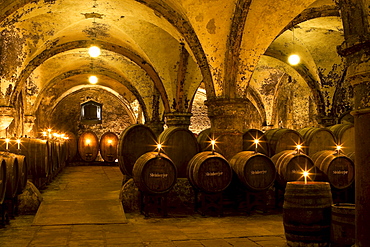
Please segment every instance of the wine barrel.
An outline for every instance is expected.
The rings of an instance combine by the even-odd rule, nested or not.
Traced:
[[[334,135],[329,129],[325,128],[308,127],[298,130],[298,133],[303,137],[304,143],[303,150],[307,155],[311,156],[317,152],[324,150],[335,150],[336,148],[337,143],[336,139]]]
[[[248,129],[243,135],[243,151],[256,151],[263,154],[268,155],[269,155],[269,148],[267,139],[263,132],[259,130],[255,129]],[[259,140],[256,146],[255,140]]]
[[[118,157],[118,137],[115,133],[111,132],[106,132],[101,136],[100,143],[100,153],[102,157],[105,162],[115,162],[115,161]]]
[[[4,202],[6,189],[7,182],[6,163],[5,159],[1,156],[0,157],[0,205]]]
[[[295,181],[304,180],[303,171],[309,171],[309,176],[308,180],[315,180],[316,174],[316,168],[311,158],[303,153],[298,153],[292,150],[286,150],[274,155],[271,159],[275,165],[277,173],[276,181],[278,186],[282,188],[285,188],[287,182]]]
[[[170,191],[176,182],[177,178],[177,171],[176,167],[173,163],[169,157],[164,154],[160,154],[159,156],[157,152],[149,152],[140,156],[136,161],[133,167],[132,173],[133,175],[133,179],[136,185],[141,191],[152,194],[160,194],[165,193]]]
[[[256,153],[252,151],[244,151],[239,153],[232,157],[230,161],[230,165],[240,181],[246,186],[246,188],[252,191],[261,191],[266,190],[274,183],[276,175],[276,169],[274,164],[271,159],[267,156],[260,153]]]
[[[33,178],[45,178],[49,176],[50,169],[49,154],[50,152],[48,142],[47,140],[33,139],[28,139],[28,141],[22,139],[22,143],[27,146],[27,153],[26,155],[27,159],[30,169],[30,173],[32,174]]]
[[[77,153],[78,149],[78,142],[75,134],[71,132],[67,132],[66,135],[68,138],[66,141],[67,159],[68,162],[72,162],[75,157]]]
[[[207,193],[216,193],[224,191],[228,187],[231,182],[232,178],[232,170],[227,160],[221,155],[217,153],[213,153],[213,155],[211,151],[207,151],[196,154],[190,161],[187,168],[187,176],[189,181],[192,186],[201,191]]]
[[[169,127],[162,132],[158,137],[158,141],[162,146],[165,154],[169,156],[172,161],[173,161],[177,168],[179,178],[187,178],[187,167],[189,162],[192,158],[194,156],[199,152],[199,146],[197,140],[194,135],[190,130],[184,128],[178,127]]]
[[[5,161],[6,165],[6,185],[5,198],[8,199],[13,199],[17,194],[19,182],[19,166],[17,157],[13,155],[10,155],[4,152],[1,152],[0,154]]]
[[[199,150],[202,151],[212,151],[211,148],[211,130],[212,129],[208,128],[203,130],[198,134],[197,139],[197,141],[199,145]]]
[[[17,187],[17,194],[21,194],[25,188],[27,183],[28,175],[28,169],[27,158],[23,155],[13,154],[9,154],[16,157],[18,161],[19,171],[19,183]]]
[[[280,128],[278,129],[272,129],[268,130],[265,132],[265,136],[268,142],[269,150],[269,156],[272,157],[272,156],[285,150],[295,150],[297,144],[302,144],[303,140],[302,136],[296,131],[289,129],[284,128]]]
[[[332,131],[337,140],[337,143],[343,147],[342,150],[343,153],[346,154],[353,152],[355,152],[355,129],[353,124],[338,124],[328,127],[328,129]]]
[[[330,234],[332,195],[329,183],[325,182],[309,182],[305,183],[300,181],[288,182],[286,188],[284,196],[283,213],[283,223],[288,246],[329,246],[330,242]]]
[[[99,140],[97,136],[94,132],[90,131],[86,131],[80,135],[78,142],[78,151],[82,159],[83,160],[88,162],[95,161],[99,151]]]
[[[119,141],[118,152],[118,162],[121,172],[126,175],[132,176],[133,167],[137,159],[142,155],[148,152],[154,151],[156,148],[156,137],[153,131],[148,127],[144,125],[140,124],[136,124],[128,127],[121,133]]]
[[[311,157],[316,167],[323,173],[322,180],[330,183],[332,187],[339,190],[344,189],[348,187],[353,183],[354,179],[354,164],[352,160],[344,155],[338,155],[335,151],[327,150],[325,151],[321,151],[316,153]]]
[[[354,246],[355,242],[355,204],[345,203],[339,203],[337,204],[333,204],[331,210],[331,247],[349,247]]]

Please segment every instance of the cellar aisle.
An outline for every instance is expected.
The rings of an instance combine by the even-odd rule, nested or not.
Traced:
[[[118,212],[114,219],[104,219],[106,222],[90,222],[73,223],[63,222],[58,224],[53,220],[45,220],[48,224],[37,223],[37,216],[30,215],[18,216],[10,221],[10,225],[0,229],[0,246],[4,247],[49,246],[162,246],[184,246],[189,247],[202,246],[217,247],[215,246],[280,247],[286,246],[281,213],[265,215],[255,213],[248,216],[243,214],[237,215],[227,215],[223,217],[205,217],[198,214],[184,215],[173,215],[166,218],[157,217],[147,218],[138,213],[126,213],[122,219]],[[66,167],[48,187],[41,192],[46,202],[54,202],[73,201],[77,202],[90,201],[93,208],[96,201],[117,201],[122,181],[122,175],[118,167],[106,166],[77,166],[75,167]],[[70,206],[70,213],[78,214],[80,204],[76,203],[74,207]],[[62,213],[55,207],[49,213],[50,215]],[[108,212],[102,212],[103,216]],[[121,222],[110,222],[120,220]],[[76,216],[75,220],[81,216]]]

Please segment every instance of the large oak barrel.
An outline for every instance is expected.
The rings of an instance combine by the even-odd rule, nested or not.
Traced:
[[[101,136],[100,143],[100,153],[102,157],[105,162],[115,162],[115,161],[118,157],[118,137],[115,133],[111,132],[106,132]]]
[[[78,142],[75,134],[71,132],[67,132],[66,135],[68,138],[66,141],[67,157],[67,161],[70,162],[74,159],[77,153],[78,149]]]
[[[211,149],[211,130],[212,129],[208,128],[203,130],[198,134],[197,139],[197,141],[199,145],[199,150],[202,151],[211,151],[212,147]]]
[[[97,136],[94,132],[90,131],[86,131],[80,135],[78,142],[78,151],[83,161],[95,161],[96,158],[99,152],[99,141]]]
[[[48,177],[50,170],[49,154],[50,152],[48,142],[47,140],[33,139],[28,139],[24,138],[26,139],[22,139],[22,143],[27,146],[27,154],[25,154],[30,168],[30,173],[32,174],[33,178],[33,179],[40,178],[44,178]]]
[[[1,156],[0,157],[0,205],[4,202],[6,189],[7,182],[6,169],[6,163],[5,159]]]
[[[355,129],[353,124],[337,124],[335,125],[329,127],[329,128],[337,139],[338,144],[342,146],[342,152],[345,154],[352,153],[350,152],[355,152]]]
[[[132,176],[133,167],[137,159],[142,155],[148,152],[154,151],[156,148],[156,137],[153,131],[148,127],[144,125],[140,124],[136,124],[128,127],[121,133],[119,141],[118,154],[118,161],[121,172],[126,175]]]
[[[322,151],[316,153],[311,157],[315,165],[322,173],[322,180],[330,183],[333,188],[338,189],[344,189],[348,187],[353,183],[354,179],[354,165],[353,161],[349,158],[343,155],[338,155],[335,151],[328,150]]]
[[[355,242],[355,204],[344,203],[333,204],[331,210],[331,241],[332,247],[349,247],[354,246]]]
[[[283,213],[283,223],[288,246],[329,246],[330,242],[331,206],[332,204],[332,197],[330,185],[326,182],[307,182],[307,184],[300,181],[298,182],[288,182],[286,188],[284,196]]]
[[[269,150],[269,156],[272,157],[272,156],[285,150],[295,150],[297,144],[302,144],[303,140],[301,136],[297,131],[289,129],[284,128],[280,128],[278,129],[272,129],[268,130],[265,132],[265,136],[268,142]]]
[[[274,163],[276,168],[277,174],[278,174],[276,178],[277,185],[283,188],[285,187],[287,182],[296,181],[303,181],[304,179],[303,172],[308,170],[309,174],[309,178],[307,178],[308,181],[315,180],[316,176],[316,168],[314,165],[314,163],[310,157],[302,153],[298,153],[292,150],[286,150],[274,155],[271,159]]]
[[[267,139],[263,132],[259,130],[255,129],[248,129],[243,135],[243,151],[256,151],[263,154],[268,155],[269,155],[269,148]],[[258,143],[256,144],[255,140],[258,140]]]
[[[197,154],[190,160],[187,168],[187,175],[188,179],[192,186],[201,191],[207,193],[216,193],[224,191],[228,187],[231,182],[232,178],[232,170],[227,160],[221,155],[217,153],[213,153],[213,155],[211,151],[206,151]]]
[[[230,165],[240,181],[246,186],[246,188],[252,191],[261,191],[266,190],[274,183],[276,175],[276,169],[274,164],[271,159],[267,156],[260,153],[256,153],[252,151],[243,151],[235,155],[230,161]]]
[[[298,130],[298,134],[299,132],[303,138],[304,142],[303,150],[307,155],[311,156],[317,152],[324,150],[335,150],[337,144],[336,139],[332,132],[328,129],[326,128],[309,127]]]
[[[158,152],[149,152],[140,156],[135,163],[132,172],[134,181],[136,185],[141,191],[152,194],[159,194],[169,192],[172,188],[176,182],[177,178],[177,171],[176,167],[173,163],[169,157],[163,154],[158,155]]]
[[[13,155],[6,154],[5,152],[1,152],[1,157],[5,160],[6,164],[6,185],[5,198],[9,199],[13,199],[17,194],[19,182],[19,168],[18,159]]]
[[[199,146],[197,140],[194,135],[190,130],[184,128],[178,127],[169,127],[160,134],[158,138],[158,142],[161,143],[165,154],[169,156],[176,166],[177,168],[179,178],[186,178],[187,165],[194,155],[195,156],[199,151]]]
[[[19,169],[18,167],[19,173],[19,183],[17,187],[17,194],[21,194],[25,188],[27,183],[28,175],[28,169],[27,158],[23,155],[13,154],[9,154],[15,156],[16,160],[17,158]]]

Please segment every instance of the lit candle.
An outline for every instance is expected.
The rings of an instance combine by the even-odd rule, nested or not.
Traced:
[[[299,154],[302,148],[302,145],[299,144],[296,146],[297,150],[298,155]]]
[[[43,137],[46,137],[47,135],[48,134],[44,131],[45,132],[42,132]]]
[[[48,136],[51,140],[52,135],[51,137],[51,131],[53,130],[49,129],[47,130],[49,134],[48,135]]]
[[[159,157],[160,153],[162,145],[159,143],[157,144],[158,154]]]
[[[91,142],[91,140],[90,139],[86,139],[86,143],[88,147],[89,146]]]
[[[343,146],[337,145],[336,148],[337,154],[339,155],[341,151],[342,147]]]
[[[309,172],[308,171],[304,171],[303,173],[304,179],[305,184],[307,184],[307,178],[309,174]]]
[[[17,149],[20,150],[20,146],[21,140],[19,139],[17,139],[16,143],[17,141]]]
[[[254,139],[255,147],[255,153],[257,153],[258,149],[259,140],[258,139]]]
[[[215,150],[215,145],[216,141],[215,140],[211,140],[212,152],[213,155]]]
[[[6,138],[5,140],[6,144],[6,150],[10,149],[9,148],[9,145],[10,139]]]

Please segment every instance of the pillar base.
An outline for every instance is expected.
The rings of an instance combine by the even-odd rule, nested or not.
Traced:
[[[190,125],[190,119],[192,115],[192,113],[176,112],[172,112],[174,113],[166,113],[165,115],[166,121],[166,125],[169,127],[173,127],[171,126],[184,128],[188,129]]]

